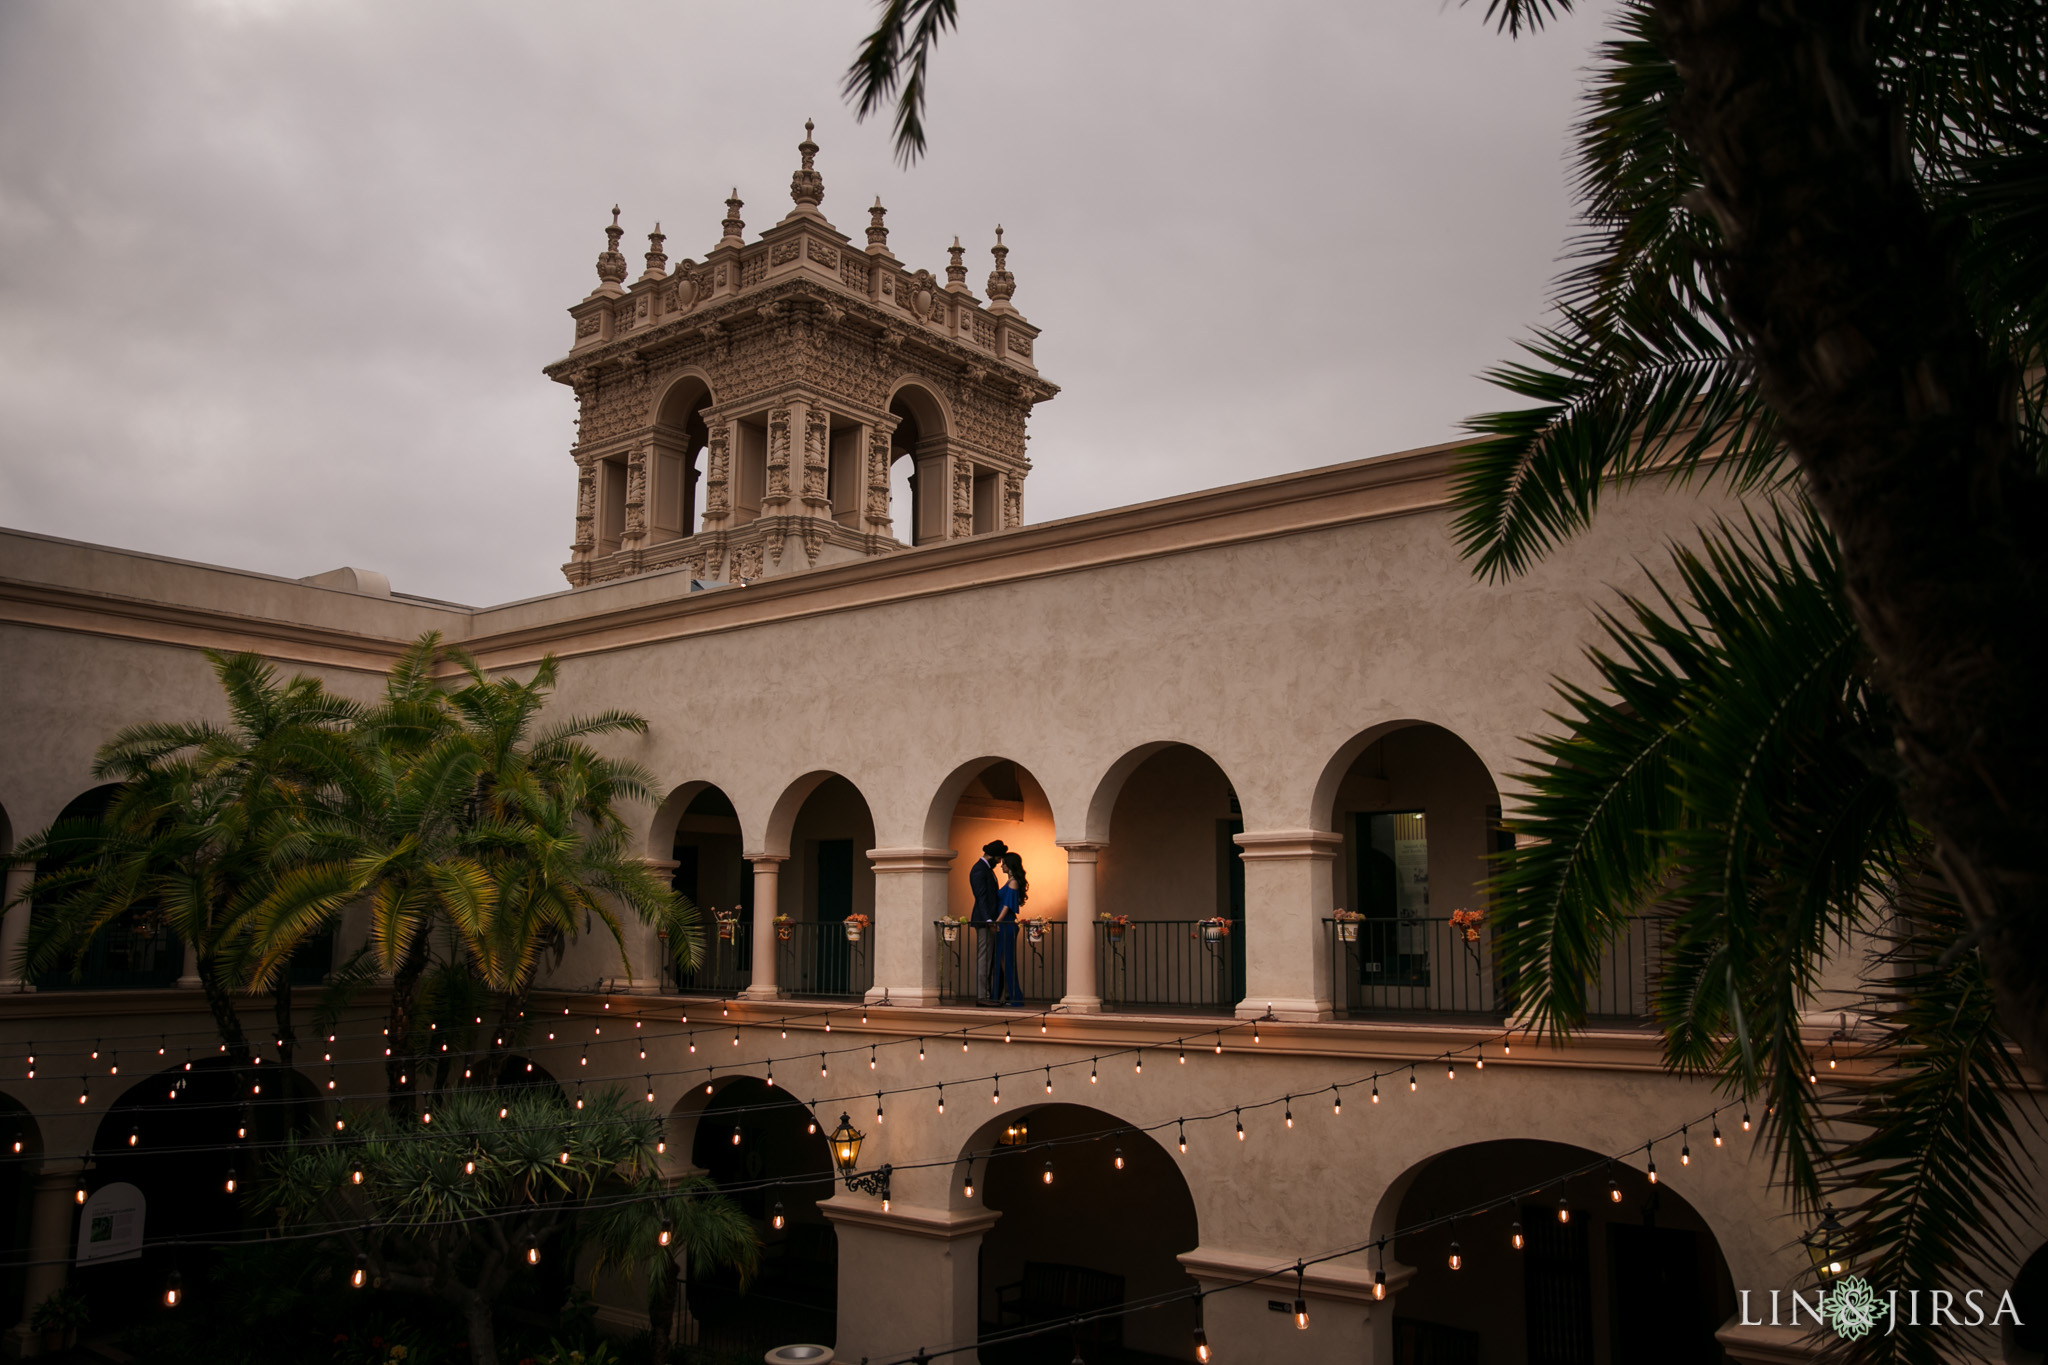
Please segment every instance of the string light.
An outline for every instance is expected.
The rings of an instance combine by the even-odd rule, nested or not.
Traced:
[[[225,1180],[225,1192],[229,1194],[235,1193],[237,1186],[237,1172],[235,1167],[229,1166]]]
[[[1010,1026],[1006,1020],[1003,1041],[1007,1044],[1012,1042]]]
[[[782,1230],[785,1226],[786,1219],[783,1204],[778,1201],[774,1206],[771,1221],[771,1225],[774,1230]]]
[[[926,1059],[924,1038],[918,1038],[918,1059],[920,1063],[924,1062]]]
[[[355,1260],[355,1266],[351,1276],[351,1287],[358,1289],[364,1288],[368,1277],[368,1259],[365,1253],[357,1253]]]
[[[1384,1238],[1375,1247],[1380,1261],[1375,1270],[1372,1294],[1375,1301],[1384,1301],[1388,1290],[1384,1265]]]
[[[663,1217],[656,1238],[658,1246],[666,1248],[671,1244],[673,1231],[673,1220],[668,1217]]]
[[[870,1053],[870,1068],[871,1072],[877,1069],[877,1062],[875,1046],[871,1044]]]
[[[943,1115],[945,1110],[943,1094],[943,1085],[938,1086],[937,1113]]]
[[[1050,1066],[1045,1067],[1045,1093],[1049,1095],[1053,1094],[1053,1086]]]
[[[1525,1239],[1522,1227],[1518,1219],[1511,1224],[1510,1240],[1512,1248],[1517,1251],[1523,1250],[1525,1246]]]
[[[876,1103],[875,1122],[879,1125],[884,1121],[883,1102],[883,1096],[879,1091],[876,1096]]]
[[[646,1078],[646,1094],[645,1098],[647,1103],[652,1104],[655,1100],[655,1091],[652,1084],[651,1075]]]
[[[1054,1174],[1052,1163],[1048,1158],[1044,1164],[1042,1175],[1042,1182],[1048,1186],[1053,1183]]]
[[[1683,1125],[1681,1131],[1682,1146],[1681,1151],[1681,1167],[1687,1167],[1690,1163],[1689,1140],[1686,1129]]]
[[[1285,1104],[1285,1127],[1291,1130],[1294,1126],[1294,1122],[1291,1110],[1291,1095],[1286,1097]]]
[[[1188,1149],[1185,1134],[1184,1120],[1177,1120],[1179,1139],[1179,1149],[1182,1154],[1186,1153]]]
[[[1203,1322],[1203,1306],[1204,1291],[1197,1290],[1195,1297],[1196,1317],[1196,1324],[1193,1330],[1193,1344],[1198,1365],[1208,1365],[1212,1358]]]
[[[1648,1158],[1647,1167],[1647,1177],[1650,1184],[1654,1186],[1659,1182],[1653,1152],[1648,1144],[1645,1144],[1645,1151]]]
[[[1294,1302],[1294,1319],[1297,1330],[1308,1330],[1309,1318],[1303,1290],[1304,1282],[1304,1269],[1302,1263],[1297,1261],[1297,1292]]]
[[[1376,1105],[1380,1102],[1380,1095],[1377,1084],[1377,1075],[1375,1074],[1373,1078],[1370,1102]]]
[[[1214,1051],[1217,1056],[1222,1054],[1223,1046],[1221,1034],[1219,1030],[1215,1036]]]
[[[1141,1075],[1143,1067],[1143,1059],[1142,1052],[1134,1054],[1134,1074]]]
[[[350,1178],[352,1184],[361,1185],[364,1179],[364,1170],[359,1160],[352,1164]]]
[[[1341,1117],[1342,1104],[1341,1093],[1336,1085],[1332,1085],[1333,1101],[1333,1117]]]
[[[1113,1160],[1114,1170],[1121,1171],[1125,1168],[1125,1159],[1120,1147],[1114,1149]]]
[[[1557,1219],[1560,1224],[1569,1224],[1571,1217],[1571,1211],[1567,1197],[1560,1196],[1557,1206]]]
[[[1609,1162],[1609,1174],[1608,1189],[1610,1201],[1619,1204],[1623,1198],[1623,1193],[1614,1172],[1613,1165]]]
[[[536,1237],[528,1236],[526,1247],[526,1260],[529,1265],[538,1265],[540,1261],[540,1253]]]
[[[163,1294],[163,1303],[168,1308],[176,1308],[183,1300],[182,1276],[175,1268],[167,1277]]]
[[[999,1087],[1000,1077],[1000,1072],[994,1079],[994,1086],[992,1093],[991,1100],[992,1104],[1000,1104],[1000,1091]]]
[[[1741,1125],[1742,1131],[1746,1133],[1751,1130],[1751,1118],[1746,1106],[1742,1114]]]
[[[1451,1223],[1452,1237],[1447,1263],[1449,1269],[1454,1272],[1462,1269],[1462,1258],[1460,1245],[1455,1234],[1455,1219]]]
[[[742,1137],[741,1125],[735,1124],[732,1131],[731,1138],[731,1145],[736,1147],[741,1145]]]
[[[1411,1065],[1411,1074],[1409,1088],[1412,1093],[1416,1092],[1418,1088],[1417,1080],[1414,1066]]]
[[[829,1067],[826,1054],[820,1053],[820,1073],[821,1079],[829,1076]]]
[[[975,1191],[972,1160],[970,1159],[967,1164],[966,1173],[963,1186],[963,1197],[970,1200],[974,1198]]]
[[[139,1143],[139,1128],[132,1126],[126,1143],[132,1148],[136,1147]]]
[[[1713,1123],[1712,1140],[1713,1145],[1718,1148],[1723,1145],[1723,1140],[1722,1135],[1718,1127],[1718,1121],[1716,1116]]]
[[[1185,1065],[1186,1058],[1185,1055],[1184,1044],[1177,1044],[1178,1052],[1178,1061],[1180,1065]]]
[[[1241,1118],[1241,1111],[1233,1110],[1237,1116],[1236,1127],[1236,1136],[1238,1141],[1243,1142],[1245,1139],[1245,1132],[1242,1125]]]
[[[1091,1063],[1090,1084],[1098,1084],[1097,1065],[1100,1058],[1091,1058]]]
[[[85,1178],[82,1174],[75,1185],[75,1203],[82,1205],[86,1203],[89,1196]],[[232,1185],[229,1190],[232,1191]]]

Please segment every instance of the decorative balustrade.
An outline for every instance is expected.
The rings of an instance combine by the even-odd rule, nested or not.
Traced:
[[[1208,920],[1131,920],[1121,922],[1097,920],[1097,987],[1105,1009],[1141,1009],[1149,1007],[1230,1013],[1243,994],[1241,971],[1233,951],[1231,934],[1243,932],[1243,924],[1227,921],[1227,932]]]
[[[743,991],[751,981],[751,923],[742,917],[729,920],[707,922],[704,927],[703,956],[695,970],[685,971],[671,965],[671,972],[680,993],[732,997]]]
[[[776,926],[776,981],[782,995],[789,998],[863,999],[874,980],[872,926],[857,929],[842,921],[794,921]]]
[[[1514,1012],[1517,997],[1513,981],[1501,973],[1485,928],[1466,929],[1445,918],[1424,917],[1411,919],[1324,920],[1330,943],[1332,1003],[1338,1016],[1365,1017],[1428,1013],[1503,1019]],[[1588,995],[1588,1019],[1611,1024],[1646,1023],[1661,957],[1661,941],[1654,920],[1638,916],[1607,950]]]
[[[1024,1001],[1035,1004],[1055,1004],[1066,995],[1067,923],[1059,920],[1038,920],[1038,937],[1033,938],[1029,920],[1019,929],[1017,937],[1018,976]],[[987,934],[993,946],[995,931],[989,927],[941,922],[933,930],[940,938],[941,999],[949,1003],[971,1003],[986,986],[986,982],[978,988],[973,978],[978,970],[978,935]]]

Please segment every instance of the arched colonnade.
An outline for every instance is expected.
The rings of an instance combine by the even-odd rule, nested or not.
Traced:
[[[1453,908],[1477,908],[1485,856],[1500,846],[1500,798],[1492,771],[1468,743],[1447,728],[1413,719],[1360,730],[1308,772],[1272,776],[1174,739],[1138,743],[1093,771],[996,751],[956,762],[906,802],[900,775],[818,768],[779,782],[752,771],[694,777],[674,787],[648,823],[647,853],[706,914],[711,959],[683,988],[758,998],[813,995],[917,1006],[972,1000],[977,970],[972,930],[940,933],[934,926],[970,912],[969,870],[992,839],[1023,856],[1031,887],[1025,916],[1043,920],[1021,967],[1030,1000],[1076,1013],[1150,1004],[1302,1019],[1406,1005],[1395,986],[1427,975],[1418,964],[1432,952],[1444,959],[1442,925]],[[1340,907],[1384,921],[1382,963],[1365,973],[1332,927]],[[1499,1002],[1446,991],[1441,969],[1428,1008],[1494,1009]],[[866,918],[848,963],[834,966],[841,921]],[[1197,930],[1203,920],[1229,921],[1220,936]]]

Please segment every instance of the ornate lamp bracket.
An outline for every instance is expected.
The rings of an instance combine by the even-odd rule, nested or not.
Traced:
[[[859,1173],[849,1172],[844,1175],[844,1184],[848,1191],[862,1193],[881,1198],[885,1202],[889,1200],[892,1165],[886,1164],[874,1171]]]

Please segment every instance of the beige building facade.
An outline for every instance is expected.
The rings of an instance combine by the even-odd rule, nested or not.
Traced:
[[[1521,737],[1544,728],[1555,677],[1582,677],[1593,612],[1712,508],[1688,491],[1621,491],[1589,531],[1513,582],[1478,581],[1451,543],[1450,447],[1381,456],[1054,522],[1023,521],[1028,410],[1051,396],[1001,254],[979,299],[957,254],[943,282],[890,256],[879,205],[861,250],[829,224],[808,136],[787,216],[749,243],[736,202],[706,258],[667,266],[659,233],[630,285],[615,228],[554,377],[580,399],[569,591],[474,610],[405,597],[367,570],[296,581],[14,532],[0,532],[0,848],[44,827],[91,788],[93,750],[126,724],[222,714],[204,650],[250,650],[362,696],[407,642],[435,630],[497,672],[561,658],[560,711],[638,710],[650,733],[614,747],[657,773],[668,797],[637,815],[646,855],[720,918],[706,965],[679,978],[645,929],[623,962],[603,934],[580,939],[547,983],[564,1035],[530,1050],[555,1075],[649,1086],[670,1118],[670,1160],[722,1173],[771,1094],[802,1109],[781,1188],[747,1196],[770,1241],[827,1268],[836,1360],[886,1362],[970,1342],[1052,1284],[1134,1305],[1200,1284],[1205,1334],[1227,1362],[1415,1359],[1419,1349],[1622,1364],[1681,1314],[1744,1362],[1806,1359],[1795,1330],[1742,1322],[1741,1303],[1811,1284],[1793,1220],[1724,1095],[1664,1071],[1645,1012],[1655,935],[1617,947],[1596,1027],[1569,1044],[1502,1043],[1514,1002],[1448,916],[1488,908],[1476,884],[1515,799]],[[0,1091],[25,1138],[13,1214],[26,1255],[0,1313],[18,1315],[70,1275],[83,1162],[118,1145],[122,1095],[214,1035],[188,969],[163,960],[153,984],[70,990],[0,982]],[[967,870],[991,837],[1023,853],[1039,935],[1020,949],[1027,1005],[1007,1011],[974,1004],[972,932],[940,927],[968,907]],[[845,1112],[866,1134],[861,1167],[893,1166],[888,1202],[820,1176],[809,1148]],[[1182,1297],[1116,1319],[1120,1347],[1193,1360],[1194,1304]],[[362,1035],[310,1081],[372,1093],[382,1060]],[[114,1034],[137,1041],[118,1077],[79,1060]],[[1587,1174],[1582,1167],[1685,1126],[1653,1153]],[[892,506],[891,467],[915,467],[915,506]],[[16,909],[0,931],[9,972],[26,923]],[[1484,1198],[1496,1207],[1453,1227],[1440,1220]],[[1021,1121],[1031,1140],[1010,1154],[999,1139]],[[1987,1267],[1987,1287],[2008,1288],[2017,1267]]]

